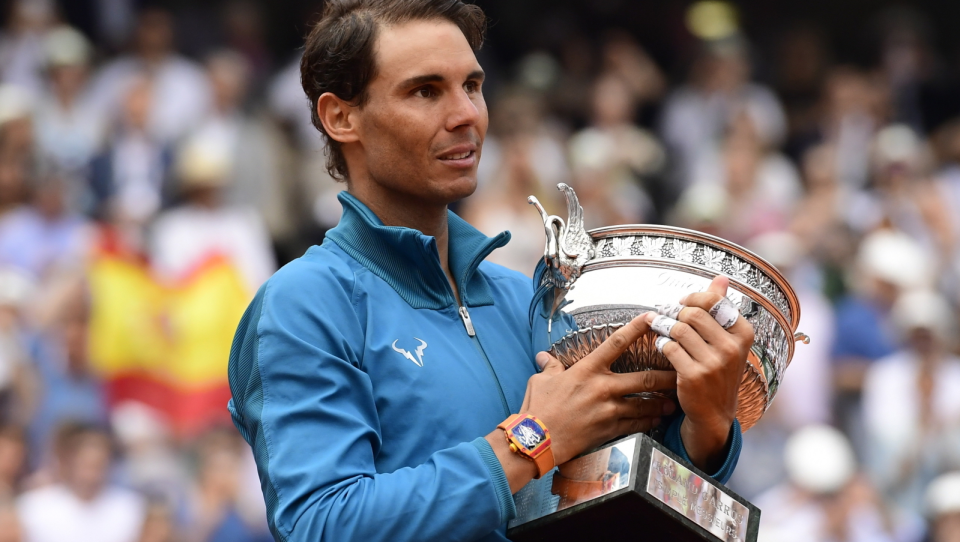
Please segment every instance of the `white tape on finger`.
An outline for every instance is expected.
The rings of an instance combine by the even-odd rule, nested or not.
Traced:
[[[663,353],[663,348],[669,343],[674,341],[668,337],[661,336],[656,339],[655,344],[657,350],[661,353]]]
[[[651,329],[663,337],[670,337],[670,333],[675,324],[677,324],[677,320],[663,315],[659,315],[651,322]]]
[[[656,305],[656,307],[658,314],[674,319],[678,319],[680,312],[686,307],[682,305],[670,303],[671,304]]]
[[[709,310],[709,314],[725,329],[728,329],[735,324],[740,316],[740,312],[728,298],[724,297]]]

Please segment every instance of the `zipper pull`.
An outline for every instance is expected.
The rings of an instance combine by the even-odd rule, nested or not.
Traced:
[[[473,325],[469,314],[465,306],[460,306],[459,312],[467,332],[470,337],[476,336],[475,330]]]

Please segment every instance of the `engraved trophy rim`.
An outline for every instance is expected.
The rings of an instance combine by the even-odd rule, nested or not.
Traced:
[[[768,308],[774,315],[783,317],[786,328],[795,333],[798,329],[801,311],[798,297],[786,277],[774,266],[757,254],[737,244],[716,236],[695,230],[671,226],[652,224],[626,224],[595,228],[587,231],[591,238],[598,240],[632,234],[653,234],[695,241],[716,246],[745,260],[759,268],[766,274],[772,278],[774,283],[783,291],[789,310],[789,316],[785,315],[768,300],[766,294],[734,276],[698,264],[641,256],[621,256],[592,260],[584,265],[584,272],[589,268],[601,268],[618,261],[628,262],[631,266],[644,261],[656,263],[658,267],[664,267],[664,262],[670,261],[669,267],[674,267],[680,270],[696,270],[712,276],[724,275],[733,283],[753,291],[769,304]]]

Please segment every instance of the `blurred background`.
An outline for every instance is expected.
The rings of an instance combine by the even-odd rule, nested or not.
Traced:
[[[960,301],[960,37],[960,3],[929,0],[901,3],[862,0],[802,1],[477,0],[492,20],[488,42],[480,55],[491,119],[475,194],[455,209],[489,235],[509,228],[514,240],[490,258],[530,275],[542,251],[542,223],[524,198],[535,193],[554,213],[562,208],[555,185],[563,181],[575,187],[593,227],[621,223],[665,223],[717,234],[760,253],[789,276],[804,309],[800,329],[814,339],[797,353],[770,412],[750,431],[731,487],[763,508],[761,541],[840,541],[953,542],[960,540],[960,368],[957,311]],[[267,1],[5,0],[0,12],[0,542],[270,541],[251,452],[228,422],[225,367],[234,329],[250,297],[271,273],[315,243],[339,220],[338,185],[324,171],[323,146],[299,83],[299,48],[322,3],[314,0]]]

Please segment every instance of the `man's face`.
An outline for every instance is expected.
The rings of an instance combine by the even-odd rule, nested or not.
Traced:
[[[363,164],[360,172],[351,164],[351,181],[356,189],[366,191],[373,190],[392,198],[410,198],[422,203],[444,205],[470,195],[476,189],[476,171],[488,123],[487,110],[481,91],[483,73],[465,37],[456,25],[446,21],[414,21],[398,25],[381,27],[374,51],[377,74],[368,86],[368,101],[356,111],[357,131]],[[373,183],[366,187],[355,186],[359,183]]]

